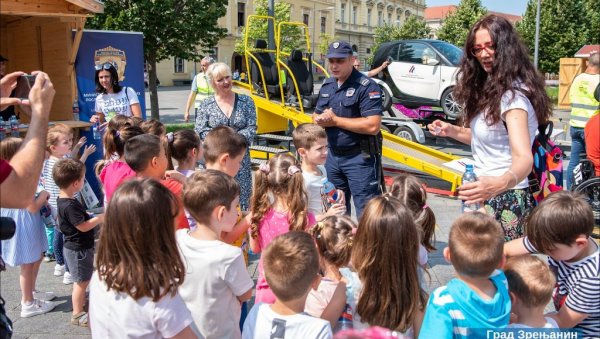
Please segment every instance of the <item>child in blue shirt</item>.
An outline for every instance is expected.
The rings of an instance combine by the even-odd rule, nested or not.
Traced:
[[[452,264],[456,272],[456,278],[451,280],[447,285],[435,289],[430,297],[426,310],[420,333],[418,338],[468,338],[475,337],[487,329],[503,328],[508,325],[510,314],[511,304],[506,277],[499,269],[504,263],[503,251],[504,237],[499,224],[492,218],[484,213],[473,212],[464,214],[455,220],[450,231],[448,244],[443,253],[446,260]]]

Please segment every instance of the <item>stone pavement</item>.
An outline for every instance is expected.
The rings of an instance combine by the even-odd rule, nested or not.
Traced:
[[[19,268],[7,268],[6,272],[0,273],[0,295],[5,299],[8,316],[13,321],[14,331],[14,338],[87,338],[91,337],[88,329],[70,325],[69,322],[72,310],[71,297],[72,285],[62,285],[62,277],[53,277],[54,262],[48,263],[43,262],[40,268],[36,288],[41,291],[53,291],[57,297],[55,301],[57,305],[55,309],[49,313],[29,318],[19,318],[20,307]],[[451,266],[445,261],[442,255],[443,248],[447,246],[448,235],[451,223],[460,213],[460,202],[452,198],[430,194],[428,204],[435,212],[438,225],[436,229],[436,245],[438,251],[429,254],[429,260],[431,280],[427,289],[428,292],[439,286],[443,285],[452,278],[453,271]],[[258,256],[251,256],[251,263],[248,269],[255,281],[258,275],[256,269],[258,261]]]

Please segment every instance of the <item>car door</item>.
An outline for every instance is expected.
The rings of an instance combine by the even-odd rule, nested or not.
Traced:
[[[401,44],[396,61],[388,66],[389,72],[396,87],[405,95],[434,100],[438,100],[441,77],[441,69],[439,57],[430,45],[420,42],[405,42]],[[433,60],[438,60],[435,66]]]

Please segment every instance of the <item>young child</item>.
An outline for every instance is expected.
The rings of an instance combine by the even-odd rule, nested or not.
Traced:
[[[117,130],[111,129],[107,129],[104,138],[104,147],[112,152],[117,154],[118,158],[115,160],[108,160],[106,164],[102,169],[99,175],[99,178],[103,186],[105,197],[105,202],[108,203],[117,187],[125,180],[135,176],[135,172],[126,164],[124,155],[125,145],[128,140],[138,135],[142,135],[143,133],[140,127],[126,126]],[[109,124],[116,119],[114,117]]]
[[[449,235],[448,246],[443,253],[446,260],[451,263],[455,270],[456,277],[445,286],[435,289],[429,299],[419,338],[468,338],[485,336],[485,329],[503,328],[508,325],[510,315],[511,303],[505,275],[497,269],[503,266],[504,260],[502,251],[504,242],[504,236],[499,224],[492,217],[480,212],[473,212],[462,215],[453,222]]]
[[[87,141],[87,137],[81,137],[77,143],[73,145],[74,135],[73,129],[67,125],[60,123],[54,125],[54,128],[58,129],[63,131],[63,133],[69,135],[69,141],[73,146],[71,152],[65,156],[81,160],[84,164],[89,155],[95,152],[96,148],[95,144],[90,144],[84,147],[84,150],[80,158],[79,152],[84,145]]]
[[[43,188],[49,193],[50,197],[48,201],[54,218],[56,227],[46,229],[49,246],[46,256],[53,253],[55,257],[56,261],[54,272],[54,276],[60,277],[64,275],[63,279],[63,283],[68,284],[72,283],[70,273],[66,269],[63,254],[63,235],[58,226],[57,217],[58,213],[57,206],[57,200],[60,189],[54,181],[53,174],[53,169],[57,161],[63,158],[71,152],[72,140],[66,130],[60,126],[54,126],[48,129],[46,140],[46,149],[49,153],[49,157],[44,161],[41,178]]]
[[[166,134],[166,128],[163,123],[157,120],[151,119],[152,120],[148,120],[141,122],[140,126],[144,132],[144,133],[148,134],[155,135],[161,138],[165,136]]]
[[[20,277],[19,281],[22,295],[20,316],[24,318],[46,313],[50,311],[55,307],[55,303],[48,301],[56,298],[52,292],[37,292],[35,288],[38,272],[42,259],[43,252],[48,248],[44,225],[39,211],[47,202],[49,195],[46,191],[41,191],[26,209],[14,209],[4,208],[0,209],[1,216],[12,218],[16,225],[15,233],[12,238],[2,241],[0,245],[2,257],[5,263],[13,267],[20,266]],[[16,154],[22,143],[22,139],[10,137],[0,141],[0,159],[8,161]]]
[[[241,338],[239,325],[241,310],[241,304],[252,297],[253,282],[246,268],[241,249],[221,241],[221,231],[230,231],[238,220],[239,185],[233,178],[224,173],[214,170],[205,170],[194,174],[185,183],[183,199],[184,205],[196,221],[196,229],[192,231],[188,230],[179,230],[176,234],[177,243],[187,270],[186,279],[179,289],[179,293],[192,315],[198,336],[205,338]]]
[[[120,159],[117,153],[114,142],[111,140],[107,140],[108,138],[112,138],[115,132],[120,130],[125,127],[129,126],[133,126],[129,118],[123,115],[117,114],[106,124],[106,129],[103,135],[102,140],[103,145],[104,149],[104,160],[108,161]]]
[[[276,298],[273,304],[258,303],[253,306],[244,325],[242,338],[332,338],[331,325],[325,320],[313,317],[304,313],[304,307],[307,296],[310,290],[318,285],[320,279],[318,254],[313,239],[309,234],[299,231],[292,231],[275,238],[266,249],[262,258],[264,265],[265,274]]]
[[[267,164],[263,164],[256,173],[253,194],[251,202],[250,249],[255,253],[259,253],[268,246],[275,237],[291,230],[306,231],[315,224],[315,218],[313,214],[307,211],[307,201],[302,174],[296,159],[289,154],[281,153],[271,158]],[[259,272],[255,297],[255,302],[275,303],[275,297],[266,281],[262,265],[263,258],[261,257],[258,268]]]
[[[104,218],[103,214],[92,217],[88,215],[83,205],[74,197],[83,187],[85,172],[85,165],[78,160],[68,158],[59,160],[55,165],[53,171],[53,178],[60,191],[57,201],[58,208],[59,226],[65,238],[64,243],[64,256],[74,283],[72,297],[73,313],[70,324],[88,327],[88,316],[84,310],[85,298],[85,293],[93,272],[94,246],[94,228],[102,222]]]
[[[516,316],[516,323],[509,324],[507,328],[558,328],[557,324],[552,318],[544,317],[544,309],[551,299],[556,280],[548,265],[538,258],[534,256],[521,256],[508,259],[504,267],[504,271],[508,283],[512,306],[511,313]]]
[[[513,256],[538,252],[548,255],[548,262],[551,269],[557,276],[557,283],[553,295],[553,301],[557,312],[546,314],[554,319],[560,328],[572,328],[581,329],[585,338],[597,337],[600,332],[600,257],[598,246],[590,236],[594,226],[594,217],[591,207],[581,195],[567,191],[560,191],[551,194],[540,203],[532,212],[529,217],[524,238],[511,241],[505,245],[504,249],[506,256]]]
[[[313,316],[328,320],[334,330],[338,321],[346,306],[346,284],[348,280],[344,277],[351,275],[350,270],[345,266],[349,265],[356,224],[347,216],[328,216],[313,227],[310,232],[315,240],[320,258],[320,269],[323,276],[316,290],[311,289],[306,301],[305,312]]]
[[[348,287],[351,291],[348,302],[353,311],[353,325],[355,329],[371,326],[381,326],[411,336],[417,337],[427,296],[420,286],[417,274],[419,235],[411,213],[398,199],[387,195],[374,198],[367,203],[360,219],[352,250],[351,261],[356,271],[348,283]]]
[[[175,169],[186,177],[190,177],[197,169],[197,163],[203,156],[201,141],[197,133],[191,129],[185,129],[174,132],[166,133],[169,149],[169,153],[173,159],[177,161],[177,166]]]
[[[185,266],[178,252],[173,226],[177,203],[176,197],[165,187],[155,180],[149,179],[134,178],[123,183],[116,191],[106,210],[106,221],[100,234],[96,262],[97,270],[93,275],[90,284],[90,303],[89,308],[92,338],[139,337],[143,335],[152,338],[189,338],[194,337],[190,325],[193,321],[191,315],[177,291],[179,287],[185,280]]]
[[[166,145],[160,138],[154,135],[146,134],[142,134],[129,139],[125,145],[125,150],[124,157],[127,164],[134,171],[138,177],[146,177],[158,180],[173,193],[177,198],[178,213],[176,219],[176,229],[189,228],[189,225],[183,209],[182,198],[182,191],[183,187],[182,183],[174,179],[170,178],[163,179],[166,170],[168,166],[168,160],[166,154]]]
[[[293,133],[293,139],[296,150],[301,160],[301,168],[308,200],[308,210],[315,215],[317,221],[321,220],[327,216],[333,215],[344,214],[346,210],[344,195],[343,191],[337,189],[338,201],[333,203],[327,200],[327,195],[324,191],[325,186],[328,182],[326,170],[324,164],[327,158],[327,134],[323,128],[315,124],[309,123],[297,125]]]

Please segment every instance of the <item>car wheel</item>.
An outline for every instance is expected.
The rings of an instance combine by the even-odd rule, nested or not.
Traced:
[[[391,133],[391,130],[386,126],[382,124],[380,128],[381,131],[385,131],[386,132]]]
[[[457,104],[453,95],[453,88],[447,88],[443,93],[441,99],[441,106],[444,112],[448,118],[456,119],[460,113],[460,106]]]
[[[391,107],[392,103],[392,97],[388,90],[383,86],[379,85],[380,88],[382,92],[381,96],[383,109],[385,111],[389,111]]]
[[[395,129],[394,134],[395,135],[399,137],[413,142],[417,142],[416,137],[414,133],[409,127],[405,126],[399,126],[399,127]]]

